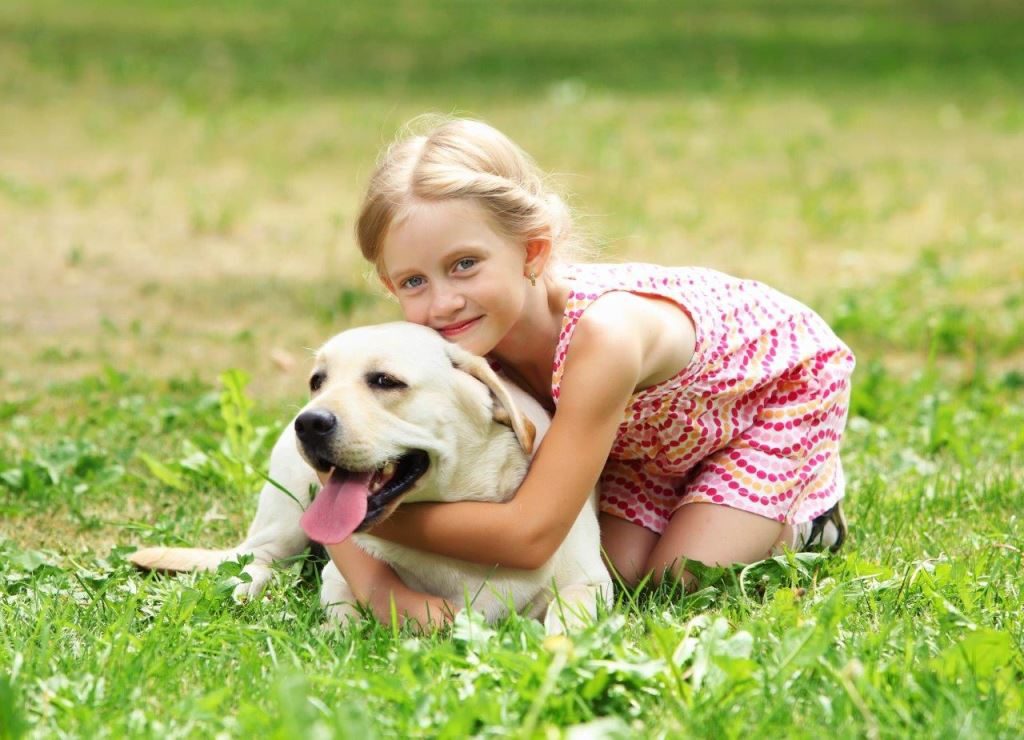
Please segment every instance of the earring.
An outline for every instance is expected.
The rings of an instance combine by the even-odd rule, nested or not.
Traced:
[[[531,271],[528,276],[528,278],[530,282],[532,287],[536,287],[536,282],[537,276],[535,272]]]

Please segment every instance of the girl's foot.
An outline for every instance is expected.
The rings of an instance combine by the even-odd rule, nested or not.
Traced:
[[[847,536],[847,525],[845,516],[842,510],[842,502],[838,502],[835,506],[817,517],[812,521],[796,527],[796,551],[814,551],[827,550],[833,553],[837,552],[843,544]]]

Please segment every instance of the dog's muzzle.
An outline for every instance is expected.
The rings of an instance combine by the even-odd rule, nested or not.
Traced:
[[[328,458],[328,443],[336,432],[339,426],[337,417],[329,410],[321,408],[315,408],[303,412],[295,419],[294,424],[295,433],[301,444],[308,462],[317,470],[323,472],[330,470],[333,465]]]

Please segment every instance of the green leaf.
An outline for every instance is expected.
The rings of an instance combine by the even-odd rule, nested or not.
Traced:
[[[10,560],[26,572],[32,572],[44,566],[51,565],[43,553],[33,550],[25,550],[14,554],[10,556]]]
[[[833,645],[840,622],[848,609],[843,591],[836,590],[818,610],[816,619],[812,619],[802,626],[787,632],[782,638],[782,647],[777,674],[772,680],[777,681],[785,680],[795,672],[816,664],[819,658]]]
[[[1005,631],[989,628],[980,628],[969,633],[959,642],[948,647],[931,661],[932,668],[945,678],[953,679],[968,672],[979,680],[992,680],[1001,672],[1011,669],[1021,658],[1012,635]]]
[[[712,621],[707,615],[701,614],[691,620],[686,625],[684,636],[671,657],[673,662],[680,667],[689,666],[690,680],[695,692],[707,687],[715,688],[729,681],[745,679],[755,672],[757,665],[749,659],[753,648],[753,635],[743,630],[730,634],[731,628],[727,620],[719,616]]]
[[[170,467],[143,452],[136,453],[152,475],[165,484],[176,490],[183,492],[187,491],[188,485],[182,476]]]

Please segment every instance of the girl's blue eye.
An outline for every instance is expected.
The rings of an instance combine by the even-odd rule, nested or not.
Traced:
[[[477,264],[477,260],[474,258],[464,258],[459,260],[456,264],[456,269],[464,271],[470,269]]]
[[[413,289],[419,287],[423,282],[423,278],[418,276],[414,276],[407,279],[401,283],[401,287],[409,289]]]

